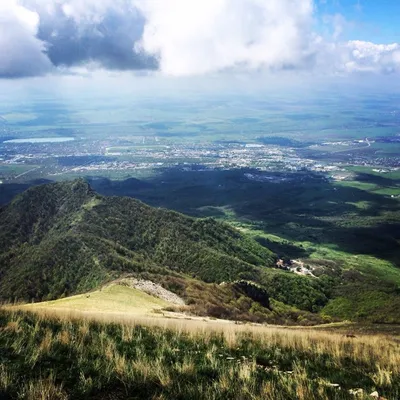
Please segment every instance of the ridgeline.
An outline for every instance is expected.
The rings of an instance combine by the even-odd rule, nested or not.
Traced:
[[[150,207],[134,199],[123,197],[104,197],[96,194],[83,179],[70,182],[56,183],[31,188],[17,197],[7,206],[0,211],[0,295],[1,299],[28,300],[53,299],[92,289],[125,273],[137,273],[162,269],[185,273],[207,282],[233,281],[239,278],[243,279],[258,280],[260,267],[272,266],[274,259],[274,253],[227,225],[211,219],[198,220],[170,211]]]

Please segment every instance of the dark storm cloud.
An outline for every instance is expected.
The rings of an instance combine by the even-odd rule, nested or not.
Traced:
[[[135,49],[135,44],[142,38],[145,21],[141,13],[128,0],[6,0],[0,0],[0,78],[10,78],[43,75],[61,66],[65,67],[84,66],[91,63],[98,67],[111,70],[153,70],[158,68],[157,58]]]
[[[113,9],[107,10],[107,14],[101,16],[101,21],[88,24],[83,23],[65,14],[62,8],[59,4],[53,9],[51,14],[42,14],[37,37],[48,45],[47,55],[54,66],[76,66],[94,62],[107,69],[126,70],[156,69],[158,65],[157,61],[154,57],[134,51],[134,45],[142,38],[144,23],[144,19],[136,10],[129,8],[117,10]]]

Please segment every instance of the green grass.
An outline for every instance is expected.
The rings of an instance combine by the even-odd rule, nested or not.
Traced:
[[[385,196],[400,196],[400,187],[397,182],[398,182],[400,174],[396,172],[385,174],[375,172],[370,169],[362,169],[358,168],[353,170],[355,172],[359,172],[362,174],[367,174],[373,182],[375,176],[377,179],[376,183],[369,182],[357,180],[353,180],[339,181],[335,182],[335,186],[342,187],[353,188],[366,191],[375,194]],[[380,184],[379,177],[383,180]]]
[[[389,336],[361,336],[349,339],[333,332],[233,325],[204,329],[204,325],[180,325],[170,329],[134,324],[110,323],[46,316],[22,312],[0,311],[0,345],[1,351],[0,382],[0,398],[5,399],[77,399],[156,399],[253,400],[257,399],[278,400],[349,400],[355,397],[349,391],[362,388],[363,394],[357,398],[368,400],[370,392],[376,391],[387,400],[396,400],[400,394],[400,344]]]
[[[322,314],[327,315],[335,315],[343,320],[347,320],[357,318],[366,321],[371,320],[371,316],[373,316],[373,323],[382,323],[398,323],[399,320],[390,317],[398,312],[400,305],[400,301],[394,296],[389,293],[385,293],[381,291],[374,291],[372,290],[366,291],[360,288],[355,292],[353,288],[353,293],[348,293],[346,297],[338,297],[330,301],[327,306],[323,309]]]
[[[335,182],[335,185],[338,186],[345,187],[349,187],[361,190],[368,191],[374,191],[378,189],[377,185],[372,183],[355,181],[349,181],[345,180],[347,181],[339,181]]]
[[[382,177],[393,180],[400,180],[400,170],[396,171],[392,171],[381,173],[383,172],[377,172],[380,168],[373,167],[355,166],[349,166],[345,168],[345,169],[351,172],[357,173],[366,174]],[[381,168],[385,170],[387,169],[385,168]]]

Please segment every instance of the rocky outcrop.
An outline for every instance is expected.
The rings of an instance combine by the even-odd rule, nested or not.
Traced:
[[[270,301],[269,296],[267,292],[264,288],[257,284],[253,282],[244,280],[234,281],[233,284],[234,288],[240,291],[247,296],[253,300],[259,303],[264,307],[269,308],[270,306]]]
[[[185,304],[184,300],[174,293],[164,288],[160,285],[148,280],[142,280],[134,278],[124,278],[114,283],[121,285],[130,287],[135,289],[140,290],[150,295],[164,300],[175,305],[184,306]]]

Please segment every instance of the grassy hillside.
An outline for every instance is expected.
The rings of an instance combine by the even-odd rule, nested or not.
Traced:
[[[82,180],[45,185],[32,188],[17,197],[7,206],[0,210],[0,299],[49,300],[92,289],[125,273],[137,273],[163,269],[185,273],[209,282],[231,281],[240,278],[258,280],[261,268],[271,266],[275,256],[266,248],[229,226],[211,219],[194,219],[175,212],[150,207],[134,199],[119,197],[102,197],[93,192],[87,183]]]
[[[389,336],[358,336],[350,339],[338,333],[226,324],[210,329],[204,328],[204,322],[185,321],[173,329],[162,329],[155,326],[136,325],[127,323],[107,323],[42,316],[23,312],[0,311],[0,398],[5,399],[155,399],[216,399],[249,400],[253,399],[286,400],[332,400],[370,399],[375,390],[382,399],[394,400],[400,397],[400,343]]]
[[[97,290],[56,300],[22,304],[10,305],[6,308],[14,310],[18,309],[44,313],[52,315],[73,315],[77,317],[89,317],[109,321],[115,318],[124,318],[128,320],[136,320],[144,317],[158,318],[173,318],[202,319],[207,316],[214,320],[219,319],[258,323],[310,326],[325,323],[327,319],[315,314],[289,306],[270,298],[266,290],[259,285],[245,281],[237,281],[220,285],[214,283],[210,284],[185,276],[173,275],[154,275],[146,273],[145,277],[153,281],[143,280],[141,282],[159,282],[158,288],[167,288],[167,300],[163,300],[131,287],[130,278],[126,277]],[[183,304],[176,304],[176,296],[171,290],[179,294],[178,298]]]
[[[111,285],[102,289],[85,294],[77,295],[57,300],[38,303],[28,304],[22,307],[23,309],[32,310],[78,311],[84,313],[98,313],[113,314],[146,315],[171,305],[168,302],[145,293],[139,290],[120,285]]]

